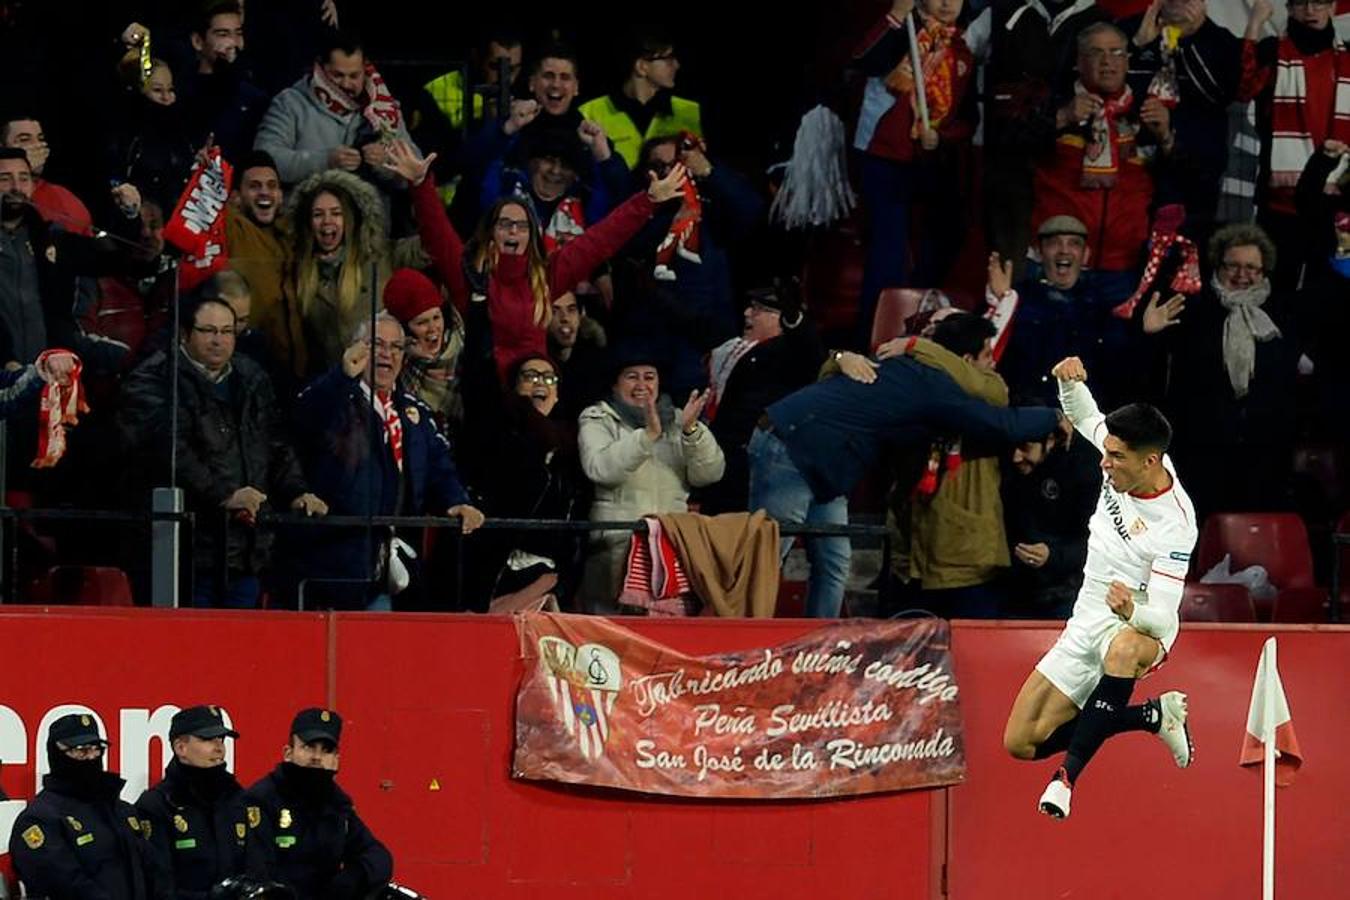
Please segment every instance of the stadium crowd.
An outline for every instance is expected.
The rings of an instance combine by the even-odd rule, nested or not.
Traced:
[[[296,4],[213,0],[170,7],[110,4],[98,120],[83,135],[102,155],[104,192],[78,195],[56,180],[66,148],[45,137],[50,110],[12,90],[0,118],[0,311],[9,503],[147,510],[151,489],[175,482],[194,514],[192,603],[205,606],[356,609],[487,609],[488,601],[551,573],[564,609],[615,611],[630,549],[625,533],[479,531],[494,518],[625,520],[660,514],[766,511],[781,523],[839,524],[882,509],[894,534],[891,601],[948,615],[1066,617],[1078,588],[1099,481],[1098,458],[1057,416],[1053,364],[1080,356],[1103,409],[1147,399],[1172,420],[1172,454],[1199,512],[1305,509],[1293,465],[1298,445],[1345,446],[1350,365],[1338,345],[1350,321],[1350,53],[1336,34],[1332,0],[1255,1],[1241,36],[1210,19],[1205,0],[1099,4],[1089,0],[895,0],[858,39],[834,110],[846,121],[848,175],[860,198],[861,270],[851,297],[802,273],[806,252],[769,217],[781,174],[738,171],[704,127],[704,103],[680,92],[681,45],[659,29],[637,28],[614,46],[624,77],[605,85],[558,33],[537,44],[504,29],[483,34],[470,63],[399,91],[335,2]],[[144,534],[96,543],[76,527],[21,529],[28,578],[61,561],[122,566],[145,594]],[[90,406],[57,465],[32,469],[48,432],[36,395],[71,379],[70,353]],[[839,615],[851,564],[847,537],[809,539],[811,615]],[[455,516],[468,549],[415,532],[275,524],[274,516]],[[23,5],[0,1],[7,43],[23,39]]]

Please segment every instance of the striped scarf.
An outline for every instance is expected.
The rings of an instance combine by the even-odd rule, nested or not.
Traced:
[[[403,468],[403,433],[401,420],[392,394],[385,395],[372,391],[368,383],[363,379],[360,384],[362,390],[371,401],[372,407],[383,423],[385,442],[389,448],[397,468],[401,472]]]
[[[1328,138],[1350,143],[1350,51],[1338,40],[1332,47],[1332,67],[1335,79],[1331,94],[1332,114],[1329,122],[1313,123],[1308,120],[1308,94],[1306,59],[1287,36],[1280,39],[1277,52],[1277,67],[1271,112],[1272,133],[1269,186],[1291,188],[1296,185],[1302,171],[1323,140]],[[1340,193],[1335,182],[1328,181],[1326,193]]]
[[[1134,143],[1134,129],[1130,128],[1128,132],[1119,126],[1123,117],[1133,109],[1134,101],[1131,89],[1125,85],[1121,94],[1115,98],[1102,97],[1103,105],[1100,111],[1093,115],[1089,124],[1089,137],[1084,150],[1081,185],[1085,189],[1108,189],[1115,186],[1122,161],[1122,150]],[[1076,94],[1091,94],[1080,81],[1075,83],[1074,89]]]

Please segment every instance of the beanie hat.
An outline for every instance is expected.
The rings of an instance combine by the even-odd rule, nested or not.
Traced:
[[[424,313],[442,306],[443,302],[440,292],[432,281],[419,271],[408,268],[402,268],[395,271],[384,288],[383,302],[386,310],[405,325]]]

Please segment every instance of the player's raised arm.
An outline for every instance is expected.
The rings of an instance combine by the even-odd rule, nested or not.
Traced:
[[[1103,443],[1106,436],[1105,416],[1101,413],[1085,383],[1087,378],[1085,367],[1079,357],[1068,357],[1054,366],[1050,373],[1058,380],[1061,405],[1065,414],[1077,430],[1087,438],[1100,450],[1104,449]]]

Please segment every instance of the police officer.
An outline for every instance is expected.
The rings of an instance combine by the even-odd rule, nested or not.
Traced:
[[[169,740],[174,756],[166,768],[162,782],[142,794],[136,805],[141,821],[142,835],[147,839],[161,889],[160,897],[175,900],[206,900],[213,885],[232,875],[261,874],[265,862],[250,827],[243,799],[244,790],[225,765],[225,739],[240,736],[226,724],[218,706],[194,706],[178,712],[170,722]],[[255,827],[259,817],[251,817]]]
[[[350,797],[335,784],[343,719],[334,711],[312,708],[300,711],[293,720],[289,741],[283,751],[283,762],[249,789],[246,796],[250,817],[257,808],[261,819],[256,832],[269,858],[268,876],[295,889],[300,900],[353,900],[382,894],[392,876],[392,858],[386,847],[376,839],[355,812]]]
[[[54,900],[149,900],[155,889],[153,869],[135,808],[118,797],[126,781],[101,767],[106,744],[92,715],[72,714],[58,718],[49,729],[47,747],[50,773],[43,777],[43,788],[16,820],[8,844],[16,870],[29,896]]]

